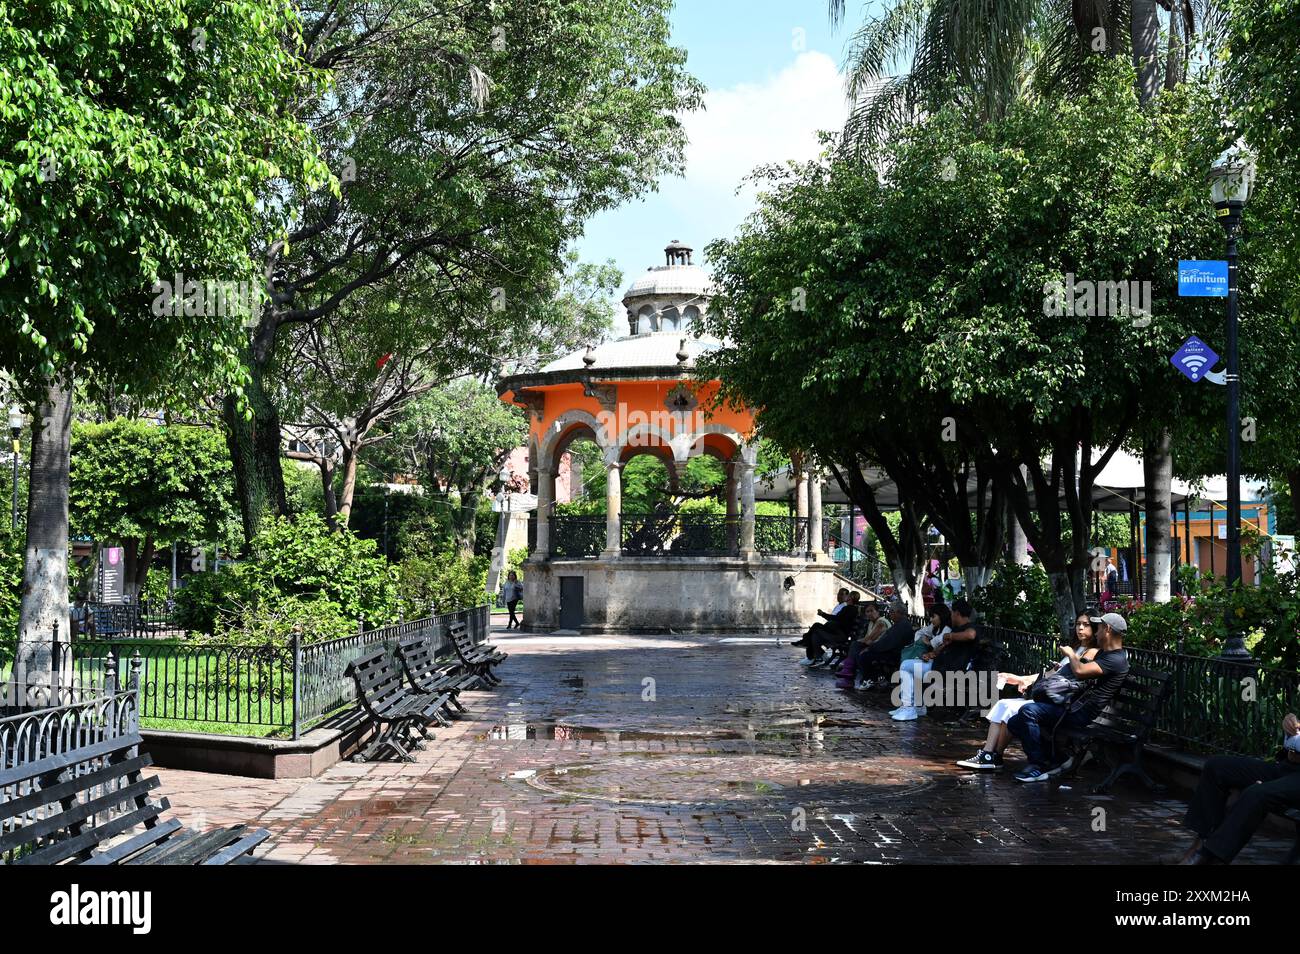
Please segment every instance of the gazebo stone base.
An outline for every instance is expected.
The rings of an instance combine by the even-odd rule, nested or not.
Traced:
[[[749,559],[733,556],[689,557],[629,557],[530,562],[524,565],[524,626],[530,629],[548,631],[564,628],[591,634],[736,633],[789,633],[801,631],[817,619],[816,610],[833,607],[838,584],[833,561],[757,556]],[[562,592],[571,604],[562,608]],[[581,616],[575,608],[581,599]]]

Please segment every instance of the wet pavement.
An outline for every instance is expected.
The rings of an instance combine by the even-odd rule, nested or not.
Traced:
[[[260,856],[268,862],[325,864],[656,862],[920,863],[1158,863],[1186,847],[1179,821],[1185,805],[1173,796],[1154,797],[1124,780],[1110,797],[1089,794],[1099,775],[1088,769],[1068,785],[1022,785],[1010,777],[1021,762],[1014,747],[1003,772],[980,774],[953,765],[978,747],[984,726],[889,721],[887,693],[855,695],[835,690],[832,676],[799,667],[800,651],[769,638],[664,637],[656,638],[537,637],[497,632],[492,639],[512,656],[498,671],[504,685],[463,697],[471,710],[408,763],[338,764],[315,779],[270,781],[161,769],[162,784],[179,818],[200,826],[256,821],[274,832]],[[1238,861],[1276,863],[1286,854],[1286,840],[1258,837]]]

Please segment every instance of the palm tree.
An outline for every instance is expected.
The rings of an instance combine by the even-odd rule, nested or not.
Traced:
[[[870,18],[851,35],[847,60],[847,83],[851,112],[842,137],[846,149],[855,153],[875,151],[895,131],[942,104],[962,104],[987,121],[1001,117],[1013,101],[1036,90],[1076,89],[1086,81],[1086,72],[1080,68],[1090,55],[1118,56],[1131,49],[1138,74],[1137,93],[1144,104],[1158,91],[1161,70],[1159,7],[1169,12],[1168,53],[1164,67],[1166,89],[1187,75],[1192,42],[1202,21],[1217,29],[1220,20],[1210,0],[894,0],[882,15]],[[847,0],[828,0],[833,24],[844,21]],[[890,77],[889,68],[904,59],[910,62],[905,73]]]

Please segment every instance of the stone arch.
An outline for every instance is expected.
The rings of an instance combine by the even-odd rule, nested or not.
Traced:
[[[664,331],[679,331],[681,326],[680,313],[676,307],[671,306],[664,309],[660,315],[659,330]]]
[[[713,423],[702,425],[696,431],[677,434],[673,447],[683,460],[690,456],[701,453],[710,453],[727,463],[741,456],[746,444],[744,435],[731,426]]]
[[[604,451],[609,445],[609,437],[603,424],[593,415],[586,411],[575,409],[563,413],[548,427],[539,449],[535,466],[541,466],[542,462],[553,469],[558,467],[560,457],[569,444],[580,436],[587,435]]]
[[[698,308],[693,305],[688,305],[682,310],[681,325],[681,330],[688,330],[693,328],[698,322],[700,313]]]
[[[653,307],[647,304],[641,307],[637,313],[636,329],[635,333],[639,334],[650,333],[658,330],[658,324],[656,320],[655,311]]]

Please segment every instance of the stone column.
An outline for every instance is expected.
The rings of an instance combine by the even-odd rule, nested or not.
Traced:
[[[605,548],[601,555],[603,559],[617,558],[621,552],[621,478],[622,462],[615,461],[606,465],[607,479],[606,495],[607,515]]]
[[[809,510],[809,503],[807,473],[802,462],[797,462],[794,476],[794,499],[795,519],[794,548],[796,553],[806,551],[808,543],[807,522]]]
[[[825,543],[823,535],[822,490],[822,475],[817,468],[811,468],[808,475],[809,519],[808,550],[807,555],[809,559],[820,559],[825,551]]]
[[[750,557],[755,554],[755,506],[754,463],[750,460],[742,460],[737,463],[740,487],[740,506],[741,512],[739,548],[741,556]]]
[[[725,464],[726,480],[726,544],[728,552],[734,554],[738,548],[739,540],[739,483],[737,471],[739,464],[733,460]]]
[[[532,555],[538,561],[549,559],[550,553],[550,523],[551,513],[554,507],[555,483],[556,473],[554,467],[539,465],[537,471],[538,478],[537,497],[537,525],[535,549]]]

